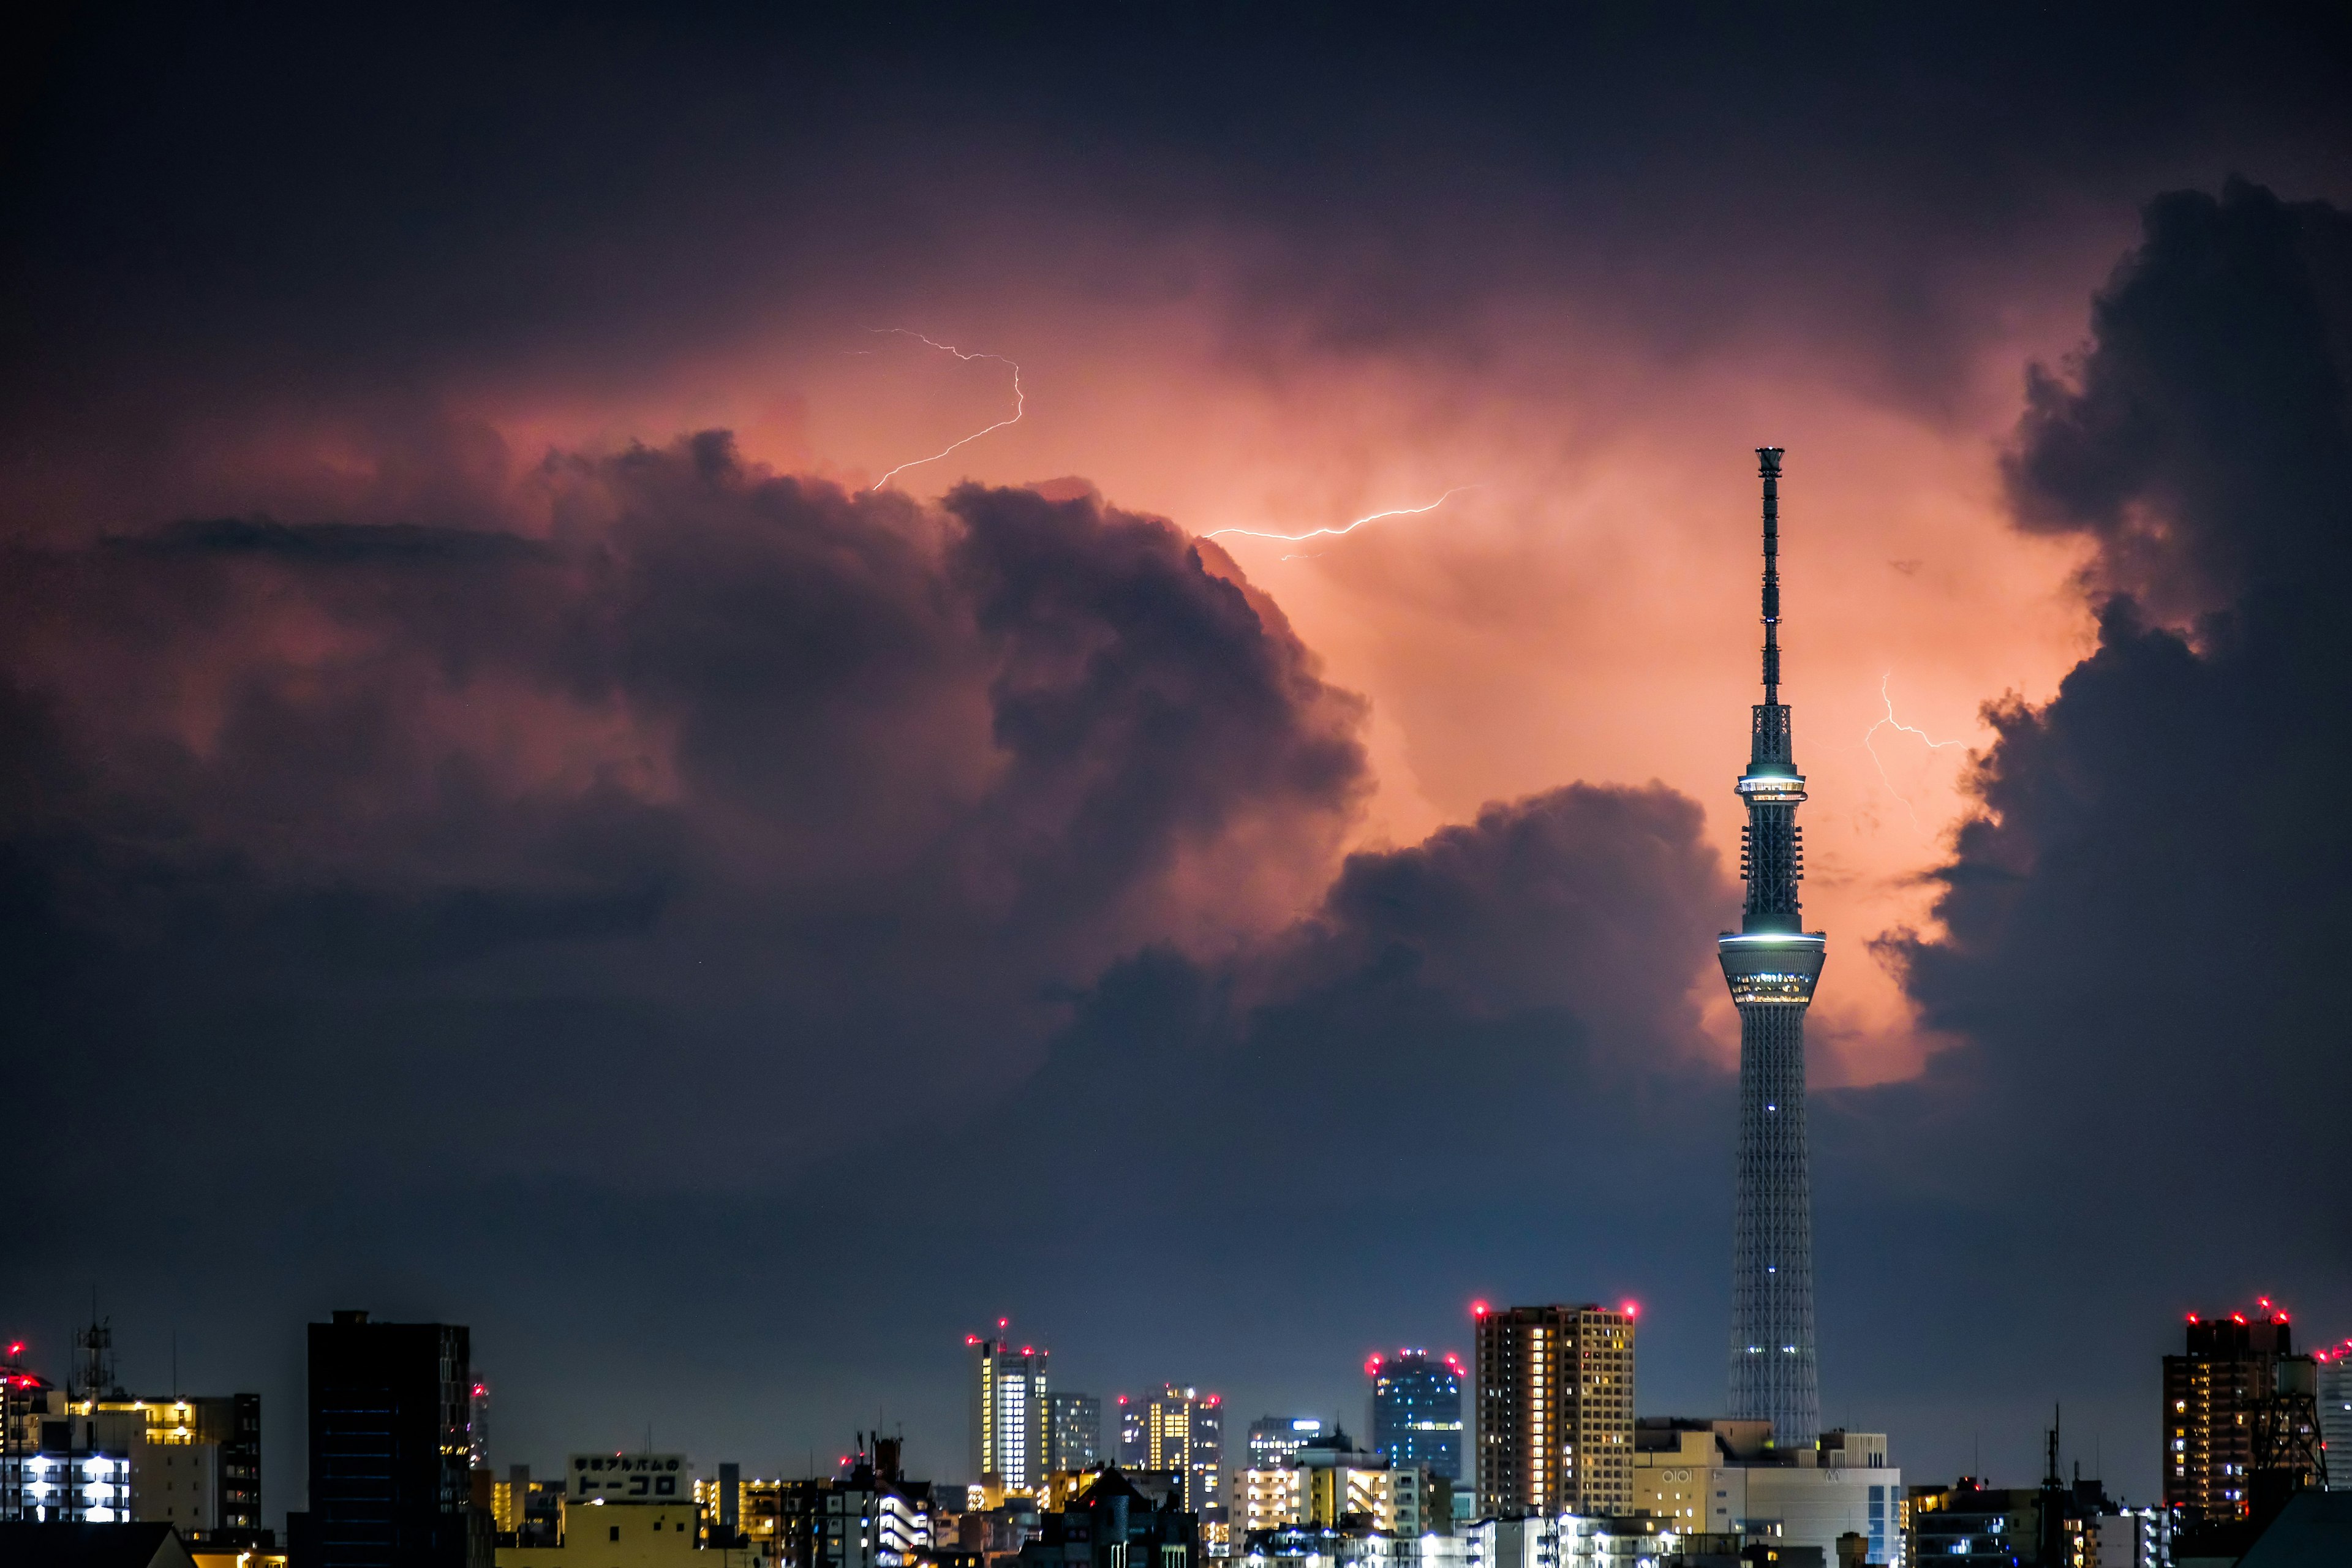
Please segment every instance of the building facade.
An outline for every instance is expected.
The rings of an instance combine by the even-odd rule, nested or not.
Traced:
[[[1320,1418],[1302,1416],[1290,1417],[1266,1416],[1252,1423],[1247,1433],[1246,1468],[1265,1472],[1286,1470],[1299,1449],[1308,1442],[1318,1440],[1326,1435],[1326,1425]]]
[[[971,1336],[966,1341],[972,1358],[971,1465],[980,1483],[1024,1496],[1041,1489],[1049,1471],[1053,1439],[1047,1374],[1047,1352],[1031,1345],[1013,1345],[1009,1339]]]
[[[2291,1327],[2284,1311],[2206,1318],[2191,1314],[2186,1322],[2184,1353],[2163,1357],[2163,1502],[2192,1524],[2247,1518],[2261,1418],[2275,1389],[2279,1361],[2292,1353]]]
[[[1633,1313],[1587,1304],[1478,1310],[1475,1321],[1475,1384],[1476,1394],[1475,1489],[1479,1513],[1499,1519],[1565,1513],[1604,1515],[1628,1511],[1633,1504],[1635,1340]]]
[[[1826,1563],[1837,1563],[1837,1539],[1849,1533],[1863,1537],[1865,1563],[1896,1565],[1906,1562],[1903,1484],[1900,1470],[1890,1464],[1885,1436],[1836,1430],[1822,1435],[1811,1450],[1785,1449],[1770,1443],[1769,1424],[1759,1420],[1689,1420],[1651,1417],[1637,1426],[1633,1511],[1662,1519],[1675,1531],[1819,1548]]]
[[[1763,499],[1762,650],[1763,701],[1751,710],[1751,759],[1736,789],[1749,815],[1742,837],[1741,874],[1748,885],[1741,930],[1720,937],[1717,954],[1741,1020],[1740,1116],[1738,1148],[1729,1404],[1732,1417],[1769,1420],[1780,1446],[1810,1448],[1819,1430],[1819,1400],[1814,1331],[1804,1022],[1826,952],[1823,933],[1803,931],[1798,888],[1804,870],[1796,808],[1806,797],[1804,778],[1793,763],[1790,709],[1780,701],[1778,485],[1782,448],[1758,448]]]
[[[1223,1523],[1224,1500],[1221,1396],[1191,1386],[1170,1384],[1146,1407],[1144,1468],[1183,1476],[1182,1506],[1199,1512],[1204,1526]]]
[[[2320,1435],[2329,1458],[2328,1485],[2331,1490],[2352,1490],[2352,1340],[2347,1340],[2326,1351],[2316,1352]]]
[[[471,1538],[468,1422],[471,1378],[468,1331],[459,1324],[371,1322],[365,1311],[337,1310],[330,1323],[309,1326],[308,1363],[310,1505],[307,1514],[289,1519],[289,1542],[308,1568],[460,1568],[480,1557]]]
[[[1374,1356],[1366,1364],[1371,1382],[1371,1446],[1397,1467],[1418,1466],[1450,1481],[1460,1478],[1464,1425],[1462,1408],[1463,1369],[1457,1356],[1433,1357],[1425,1350],[1407,1349],[1391,1357]]]
[[[1073,1394],[1048,1394],[1048,1472],[1070,1473],[1092,1469],[1103,1463],[1101,1400],[1094,1395]]]

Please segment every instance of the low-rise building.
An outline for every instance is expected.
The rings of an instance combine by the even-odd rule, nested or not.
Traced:
[[[1899,1469],[1889,1464],[1885,1436],[1832,1430],[1809,1449],[1785,1450],[1772,1446],[1769,1422],[1643,1418],[1635,1427],[1633,1511],[1662,1519],[1675,1531],[1738,1536],[1754,1541],[1820,1549],[1824,1564],[1836,1564],[1838,1539],[1850,1533],[1863,1538],[1865,1563],[1892,1568],[1906,1562],[1902,1513],[1905,1496]]]

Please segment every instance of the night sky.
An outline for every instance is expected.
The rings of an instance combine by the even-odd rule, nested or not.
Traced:
[[[1188,8],[1107,5],[940,8],[75,8],[9,52],[0,227],[0,1036],[11,1105],[0,1327],[54,1377],[95,1290],[138,1389],[264,1393],[266,1512],[301,1506],[301,1324],[341,1306],[471,1324],[499,1466],[644,1442],[772,1475],[903,1422],[914,1473],[965,1479],[964,1334],[1002,1316],[1053,1352],[1056,1384],[1108,1396],[1176,1379],[1223,1392],[1231,1415],[1362,1412],[1368,1351],[1467,1348],[1471,1300],[1640,1301],[1642,1414],[1715,1415],[1724,1404],[1737,1036],[1712,943],[1738,912],[1737,776],[1757,688],[1755,446],[1785,445],[1786,692],[1810,788],[1807,913],[1831,947],[1811,1026],[1823,1421],[1887,1433],[1907,1479],[2031,1482],[2053,1402],[2084,1469],[2155,1500],[2158,1364],[2184,1314],[2277,1298],[2313,1343],[2352,1335],[2352,1100],[2342,934],[2352,916],[2352,20],[2073,7]]]

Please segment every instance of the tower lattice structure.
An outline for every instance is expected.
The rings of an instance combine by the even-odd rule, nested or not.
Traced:
[[[1806,1122],[1805,1016],[1825,955],[1825,935],[1802,931],[1799,888],[1802,874],[1801,830],[1795,823],[1796,806],[1805,799],[1804,778],[1793,763],[1790,707],[1780,701],[1778,487],[1783,448],[1761,447],[1763,552],[1762,598],[1764,700],[1752,708],[1750,762],[1736,787],[1748,812],[1741,858],[1747,894],[1741,929],[1718,940],[1719,959],[1742,1023],[1729,1403],[1733,1417],[1770,1419],[1778,1446],[1811,1447],[1819,1436],[1819,1402],[1813,1304],[1811,1213]]]

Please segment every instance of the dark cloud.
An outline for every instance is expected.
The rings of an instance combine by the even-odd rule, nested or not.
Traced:
[[[2094,338],[2069,377],[2039,376],[2009,472],[2030,527],[2084,533],[2098,544],[2099,643],[2045,707],[1996,706],[1997,742],[1976,775],[1986,814],[1962,829],[1937,908],[1949,936],[1905,949],[1910,986],[1932,1022],[1968,1038],[1908,1100],[1948,1159],[1971,1158],[1982,1190],[2055,1216],[2079,1198],[2105,1243],[2150,1258],[2148,1283],[2187,1310],[2262,1290],[2339,1313],[2352,1281],[2352,1193],[2343,1182],[2352,1135],[2338,1110],[2343,1064],[2336,934],[2352,910],[2352,841],[2338,798],[2352,744],[2352,673],[2336,588],[2352,529],[2352,216],[2233,182],[2219,196],[2178,193],[2149,205],[2145,238],[2096,304]],[[2029,1267],[2054,1278],[2076,1235],[2054,1224]],[[2152,624],[2138,596],[2205,610],[2185,632]],[[2090,1301],[2129,1289],[2113,1276],[2084,1288]]]
[[[716,434],[604,459],[558,459],[533,480],[554,522],[548,537],[418,526],[215,521],[71,551],[14,552],[1,646],[13,683],[6,829],[36,953],[67,942],[91,996],[158,1066],[126,1090],[139,1104],[172,1103],[226,1057],[303,1070],[353,1013],[450,1013],[492,1058],[536,1016],[607,1005],[692,1080],[665,1115],[727,1121],[743,1083],[841,1083],[882,1052],[906,1063],[910,1105],[1021,1064],[1055,1017],[1052,997],[1142,941],[1223,943],[1281,918],[1318,885],[1366,784],[1359,700],[1329,687],[1271,605],[1204,563],[1172,526],[1099,504],[966,487],[940,510],[745,468]],[[493,1116],[500,1157],[569,1159],[562,1113]],[[815,1125],[759,1158],[770,1168],[847,1131]],[[289,1135],[332,1165],[339,1131],[319,1125]],[[268,1028],[238,1019],[304,997]],[[58,1089],[55,1060],[34,1052],[36,1081]]]

